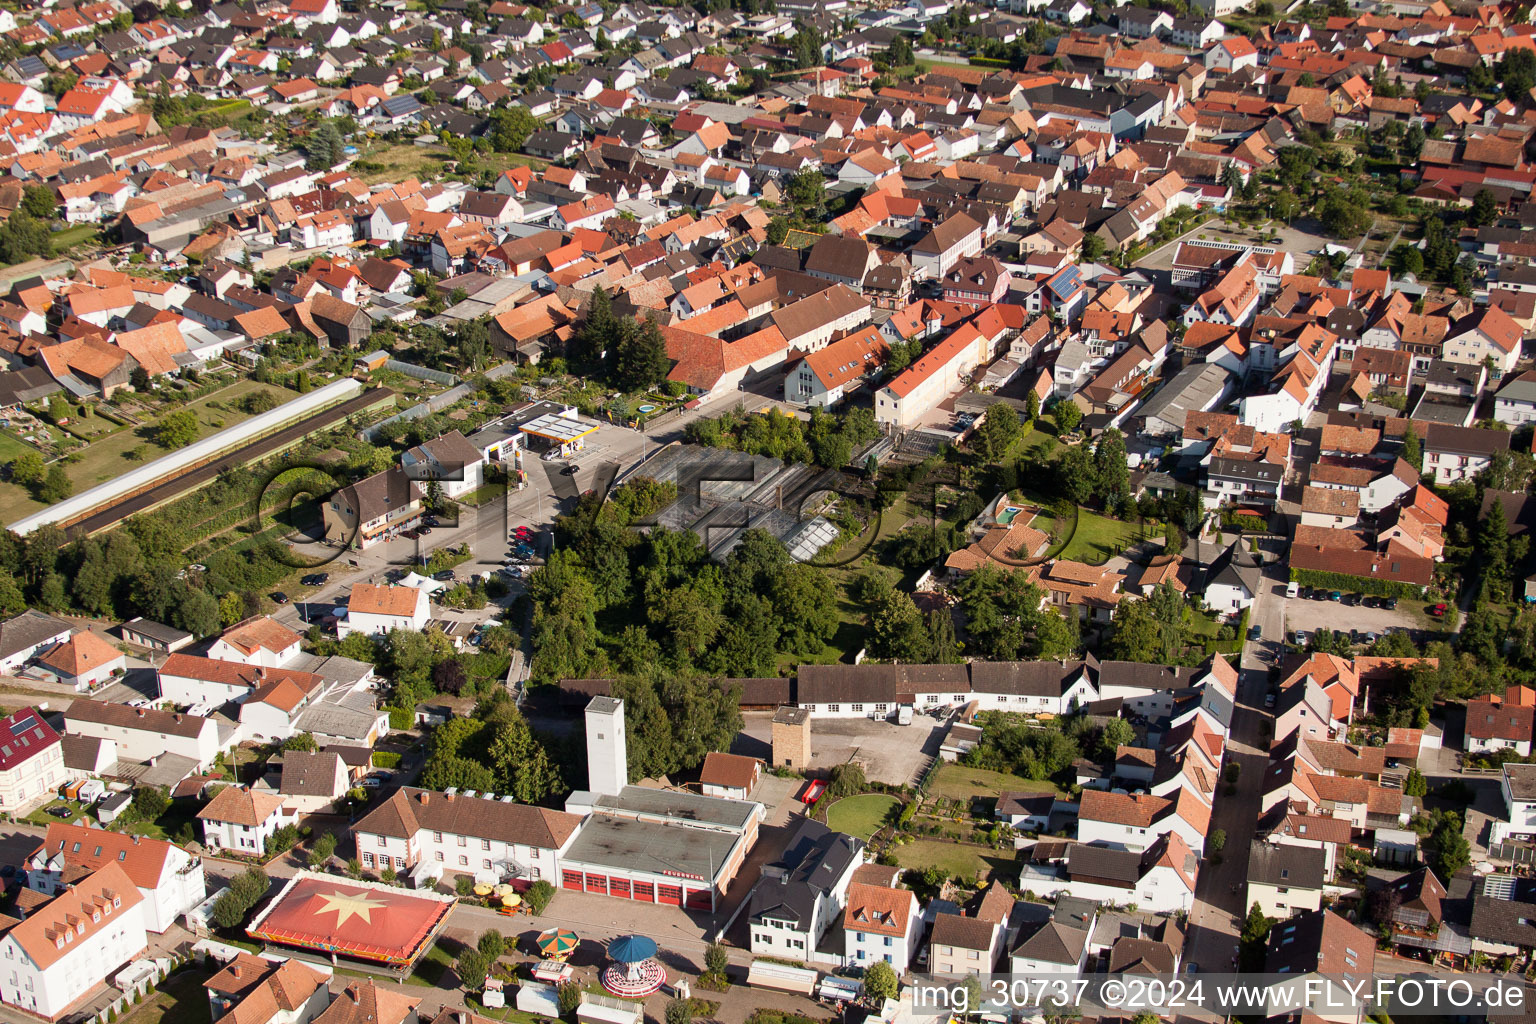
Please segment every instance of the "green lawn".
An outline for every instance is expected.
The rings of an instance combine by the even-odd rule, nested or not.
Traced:
[[[76,801],[53,798],[26,816],[26,820],[38,825],[45,827],[51,824],[63,822],[73,822],[84,816],[84,823],[91,826],[97,825],[94,815],[88,812],[88,805]],[[47,811],[60,806],[68,807],[71,813],[69,817],[60,817],[48,814]]]
[[[167,406],[150,419],[151,426],[137,429],[123,427],[92,442],[77,451],[78,461],[65,464],[76,494],[106,481],[114,479],[126,470],[169,453],[144,434],[150,433],[154,422],[179,406]],[[265,389],[274,392],[283,403],[297,397],[297,393],[274,385],[243,379],[185,406],[197,415],[200,438],[238,423],[250,416],[238,406],[239,400],[254,391]],[[0,520],[8,522],[42,509],[44,505],[33,500],[27,491],[16,485],[0,485]],[[211,402],[219,402],[224,408],[210,408]],[[141,458],[129,457],[135,451]]]
[[[1002,851],[983,851],[969,845],[933,840],[921,840],[893,848],[899,865],[905,869],[921,870],[935,865],[950,877],[976,877],[980,883],[987,881],[994,871],[1014,882],[1018,882],[1016,860]]]
[[[1009,791],[1062,793],[1058,787],[1047,780],[1032,780],[1007,773],[963,766],[955,763],[948,763],[938,770],[928,788],[927,794],[932,797],[942,797],[954,800],[965,800],[979,797],[994,798],[1000,792]]]
[[[843,799],[832,805],[827,811],[827,826],[832,829],[867,840],[888,821],[892,812],[900,804],[896,798],[885,794],[865,794]]]
[[[451,969],[454,958],[439,941],[419,959],[412,972],[404,981],[409,984],[431,987],[437,987],[447,972]]]
[[[1082,509],[1079,513],[1079,520],[1076,532],[1058,557],[1098,565],[1141,539],[1140,527],[1134,522],[1116,520]]]
[[[21,455],[37,451],[34,447],[21,439],[9,431],[0,431],[0,464],[12,462]]]
[[[91,224],[79,224],[53,233],[51,243],[55,254],[61,254],[76,245],[82,244],[97,237],[99,233],[97,227]]]
[[[120,1024],[206,1024],[209,1016],[207,999],[203,988],[208,976],[203,970],[185,969],[170,976],[158,990],[137,1007],[131,1009],[121,1019]]]

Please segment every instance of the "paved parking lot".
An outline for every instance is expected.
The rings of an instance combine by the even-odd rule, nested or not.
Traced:
[[[1341,602],[1298,598],[1285,599],[1285,627],[1288,633],[1301,629],[1310,633],[1322,628],[1379,633],[1389,628],[1405,628],[1411,630],[1423,629],[1423,621],[1420,615],[1409,609],[1407,601],[1400,601],[1397,609],[1372,608],[1361,605],[1345,605]]]
[[[925,715],[917,715],[912,725],[900,726],[893,722],[868,719],[812,719],[812,769],[824,771],[853,759],[863,765],[868,779],[894,785],[914,783],[930,760],[936,756],[947,725]],[[771,752],[771,712],[749,712],[744,715],[744,727],[733,746],[733,752],[767,759]]]

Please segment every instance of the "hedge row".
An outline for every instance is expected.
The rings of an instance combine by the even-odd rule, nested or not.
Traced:
[[[1290,580],[1305,586],[1345,592],[1355,592],[1378,596],[1416,599],[1423,596],[1424,588],[1398,581],[1297,568],[1292,567],[1289,576]]]
[[[375,768],[393,769],[398,767],[403,756],[398,752],[375,750],[372,755],[372,762]],[[390,709],[392,718],[394,709]]]
[[[1209,640],[1203,642],[1206,655],[1240,653],[1244,644],[1250,621],[1251,607],[1243,609],[1236,627],[1236,635],[1234,639],[1229,641]]]

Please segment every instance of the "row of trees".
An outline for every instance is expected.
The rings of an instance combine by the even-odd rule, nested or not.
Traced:
[[[845,467],[856,452],[878,437],[880,432],[871,410],[866,408],[852,408],[836,414],[813,408],[809,423],[793,416],[749,413],[739,410],[729,410],[718,417],[694,419],[686,427],[686,437],[690,442],[710,447],[724,447],[795,463],[811,463],[833,469]]]

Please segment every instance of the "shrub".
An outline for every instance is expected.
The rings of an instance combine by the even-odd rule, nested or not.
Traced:
[[[399,731],[407,731],[413,728],[415,724],[414,711],[410,709],[395,707],[388,707],[390,730]]]
[[[398,768],[403,757],[399,752],[385,751],[375,751],[372,756],[372,763],[376,768],[393,769]]]
[[[524,901],[533,915],[537,916],[542,914],[547,907],[555,892],[555,888],[549,881],[541,879],[535,882],[523,896]]]

